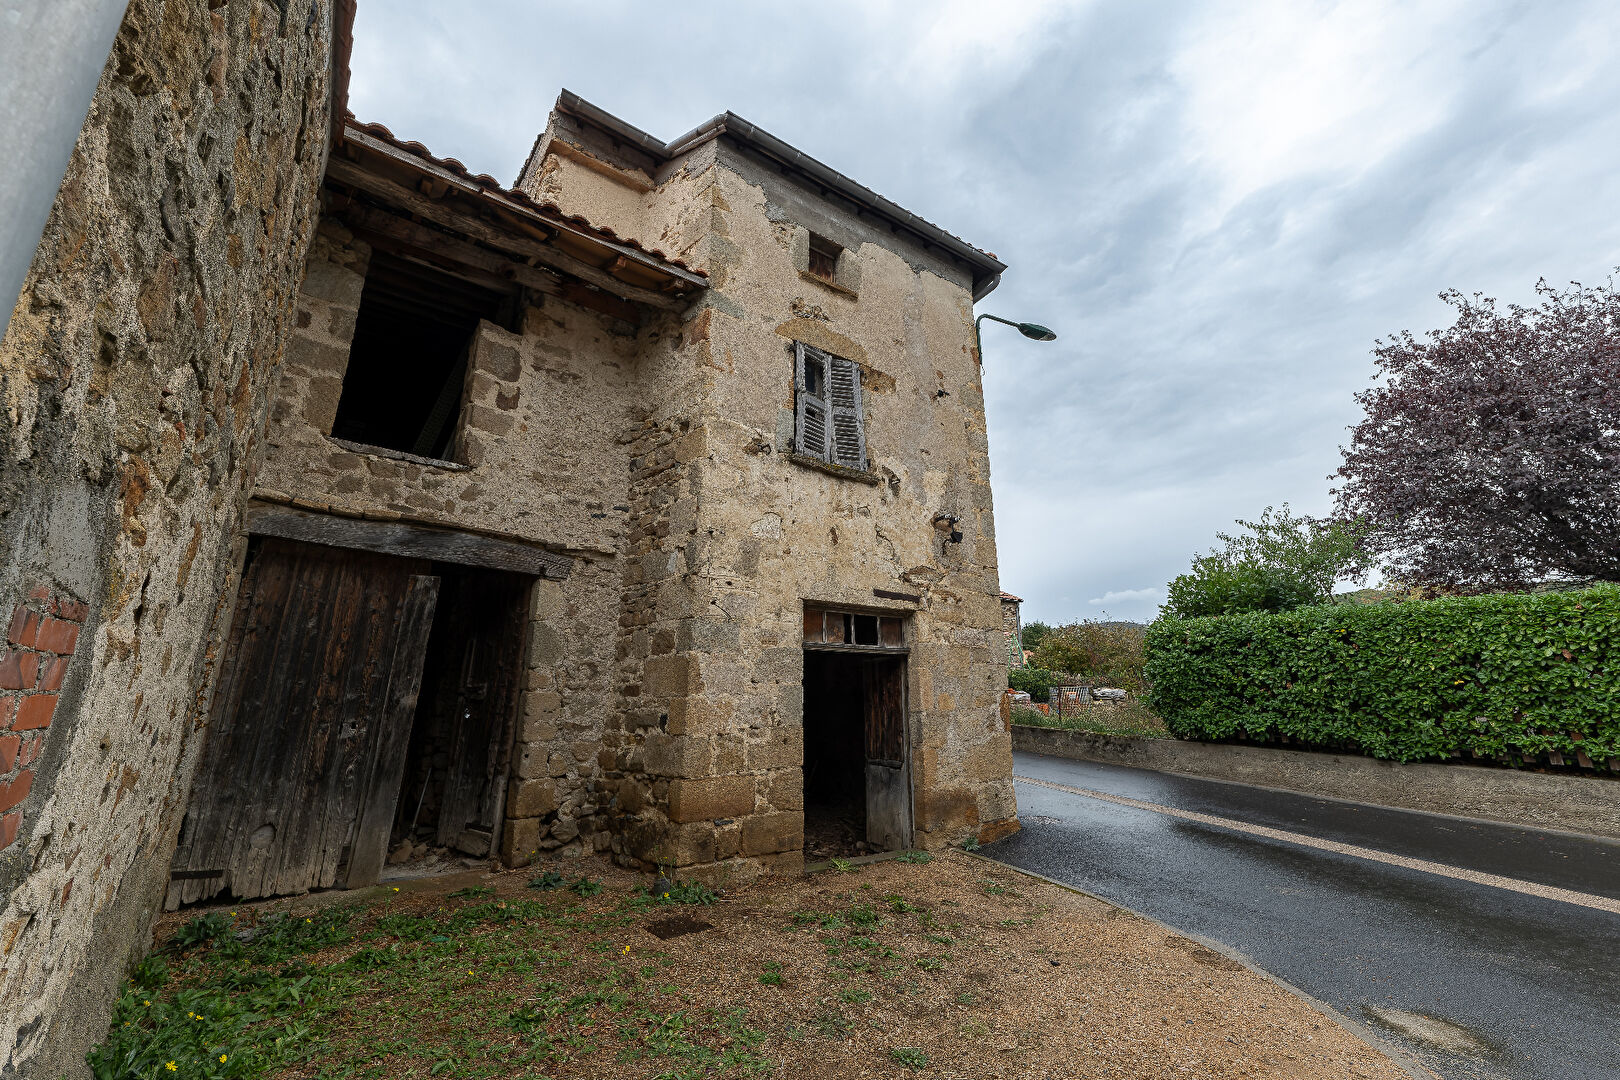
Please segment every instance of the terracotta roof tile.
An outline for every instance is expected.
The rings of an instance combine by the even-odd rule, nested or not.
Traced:
[[[556,203],[536,201],[520,190],[506,188],[497,180],[487,174],[473,174],[457,159],[436,156],[419,141],[398,139],[384,124],[360,122],[350,113],[347,118],[351,127],[450,172],[474,185],[523,205],[536,212],[590,231],[602,237],[627,246],[689,273],[707,277],[706,271],[690,267],[681,259],[670,257],[658,249],[645,246],[633,238],[619,236],[610,228],[595,225],[581,215],[565,213]]]

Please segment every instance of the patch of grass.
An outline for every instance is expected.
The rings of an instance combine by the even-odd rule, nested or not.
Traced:
[[[847,989],[840,992],[839,997],[841,1001],[850,1004],[864,1004],[872,999],[874,995],[871,991],[860,989]]]
[[[882,920],[870,904],[862,904],[853,906],[846,911],[845,917],[852,926],[869,928],[879,925]]]
[[[926,851],[913,850],[903,852],[894,857],[899,862],[913,864],[926,864],[932,861],[934,856]]]
[[[759,977],[759,983],[766,985],[780,986],[783,981],[781,966],[777,961],[766,961],[763,966],[763,972]]]
[[[494,895],[493,886],[471,886],[448,893],[451,899],[484,899]]]
[[[676,884],[664,897],[671,902],[692,905],[712,905],[719,899],[718,894],[711,888],[699,882],[690,881]]]
[[[890,1058],[898,1064],[915,1069],[921,1069],[927,1067],[929,1063],[929,1057],[919,1048],[895,1048],[890,1051]]]
[[[563,888],[566,883],[565,877],[555,870],[548,870],[528,880],[528,888],[546,890],[553,890]]]
[[[890,910],[896,913],[915,913],[925,910],[911,904],[904,897],[897,895],[890,895],[882,898],[888,903]]]
[[[584,898],[594,897],[602,893],[605,888],[604,883],[598,880],[581,876],[569,884],[568,888],[577,895]]]
[[[843,874],[858,873],[859,869],[850,860],[839,858],[834,858],[829,861],[829,866],[836,872]]]

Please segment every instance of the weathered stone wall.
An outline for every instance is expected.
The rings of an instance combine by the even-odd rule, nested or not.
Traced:
[[[681,394],[666,375],[682,337],[673,317],[655,319],[633,336],[612,318],[549,297],[524,312],[520,334],[482,323],[474,347],[455,456],[465,463],[437,462],[341,442],[331,437],[371,251],[335,220],[323,220],[317,230],[267,434],[268,453],[254,495],[259,500],[370,520],[400,520],[544,544],[573,558],[573,569],[565,581],[538,580],[533,587],[527,681],[508,791],[501,856],[520,865],[541,850],[605,850],[611,843],[610,824],[624,817],[615,786],[597,788],[624,720],[623,686],[639,684],[644,652],[624,644],[626,572],[621,552],[643,550],[657,508],[645,493],[650,439],[660,409],[677,411]]]
[[[147,921],[161,897],[207,695],[214,653],[231,597],[231,540],[259,447],[267,389],[282,349],[325,153],[332,4],[306,0],[280,3],[132,0],[0,351],[0,611],[10,619],[0,710],[13,729],[0,735],[8,804],[0,825],[0,1073],[48,1077],[82,1072],[84,1050],[105,1031],[107,1003],[131,953],[145,948]]]
[[[1021,642],[1021,604],[1016,601],[1002,599],[1002,622],[1009,662],[1014,666],[1024,666]]]
[[[715,879],[739,879],[802,866],[803,665],[801,611],[805,599],[910,616],[909,693],[917,843],[931,847],[972,834],[988,840],[1016,827],[1009,734],[998,707],[1007,662],[998,587],[981,383],[973,347],[967,274],[833,209],[721,143],[710,143],[659,174],[660,185],[634,204],[605,171],[547,157],[530,175],[535,193],[573,212],[605,214],[708,270],[712,288],[689,316],[671,367],[685,369],[698,401],[647,420],[632,445],[631,528],[625,552],[625,598],[620,637],[622,730],[610,734],[602,759],[619,819],[615,849],[623,862],[672,864]],[[792,460],[792,342],[797,338],[861,363],[872,474],[862,479],[815,470]],[[847,248],[831,285],[806,273],[811,230]],[[919,595],[917,604],[878,598],[873,590]]]

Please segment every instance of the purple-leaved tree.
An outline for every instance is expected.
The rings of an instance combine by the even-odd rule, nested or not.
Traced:
[[[1455,324],[1419,339],[1409,332],[1375,343],[1381,384],[1356,396],[1367,415],[1352,431],[1335,492],[1339,514],[1368,526],[1367,544],[1396,580],[1409,584],[1467,591],[1521,588],[1547,579],[1620,580],[1620,295],[1612,279],[1603,286],[1556,289],[1538,282],[1539,306],[1528,308],[1452,291],[1441,296],[1458,311]]]

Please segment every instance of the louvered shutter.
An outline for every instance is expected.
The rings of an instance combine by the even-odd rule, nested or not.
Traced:
[[[839,357],[830,357],[830,396],[832,408],[832,443],[830,460],[837,464],[864,471],[866,467],[863,418],[859,367],[852,361]]]
[[[829,357],[801,343],[795,344],[796,452],[829,461],[828,439],[830,428],[830,410],[826,395],[829,379]]]

